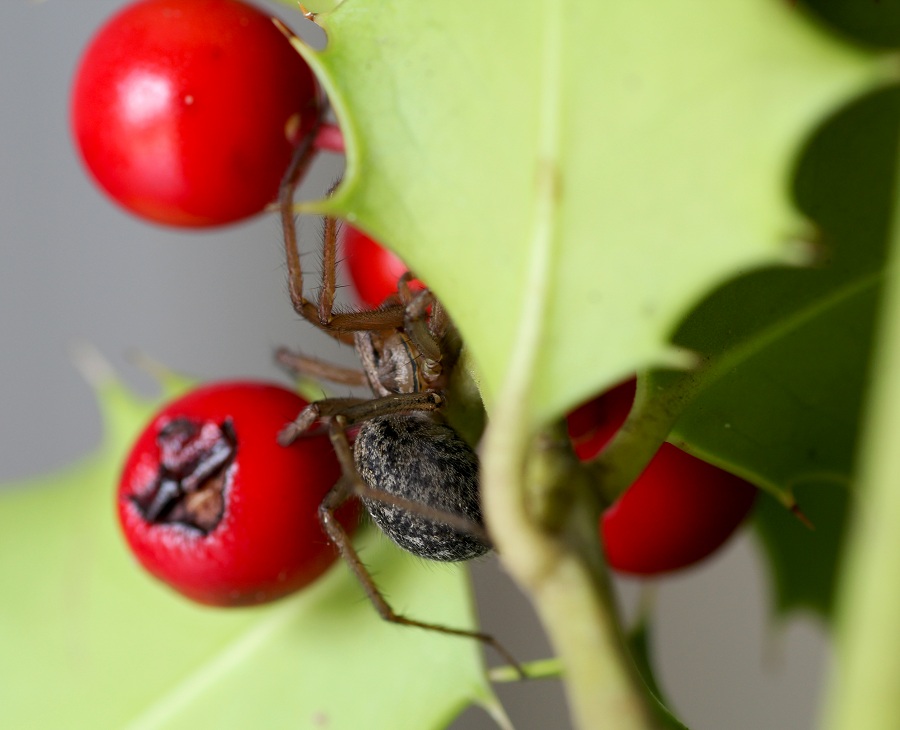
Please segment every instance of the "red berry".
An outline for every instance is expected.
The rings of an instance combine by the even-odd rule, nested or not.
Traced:
[[[567,415],[568,432],[577,456],[584,462],[598,455],[619,429],[630,411],[635,395],[636,381],[630,380],[585,403]]]
[[[143,0],[130,5],[109,20],[94,37],[80,63],[75,78],[71,112],[73,133],[84,161],[102,188],[130,212],[159,223],[193,227],[218,225],[246,218],[263,210],[275,197],[296,143],[309,131],[319,113],[318,89],[309,68],[265,13],[239,0]]]
[[[601,532],[609,565],[618,571],[639,575],[653,575],[673,571],[694,564],[717,550],[731,535],[746,517],[756,497],[756,487],[665,442],[635,482],[601,517]],[[626,419],[635,396],[635,380],[630,380],[577,409],[568,417],[569,433],[578,456],[585,461],[598,454]]]
[[[279,430],[302,410],[306,402],[292,391],[265,383],[237,381],[206,385],[169,404],[156,414],[135,444],[124,466],[118,493],[118,511],[122,528],[133,553],[149,572],[194,601],[219,606],[251,605],[271,601],[304,587],[321,575],[338,556],[318,523],[318,505],[341,474],[335,455],[326,436],[303,438],[286,448],[275,442]],[[347,524],[353,524],[355,510],[342,516]]]
[[[407,272],[408,268],[399,257],[362,232],[350,225],[344,225],[342,229],[342,247],[352,284],[361,303],[373,308],[380,306],[386,298],[397,293],[399,279]],[[418,280],[412,280],[409,287],[416,292],[426,287]]]

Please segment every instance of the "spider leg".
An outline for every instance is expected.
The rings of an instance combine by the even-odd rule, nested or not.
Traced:
[[[296,190],[309,167],[316,152],[312,142],[320,124],[318,120],[315,126],[298,146],[280,185],[278,199],[281,216],[288,276],[289,293],[295,311],[307,320],[316,323],[315,308],[303,295],[303,274],[300,258],[294,210],[294,197]]]
[[[430,330],[427,321],[428,310],[436,300],[429,290],[424,290],[414,295],[410,292],[404,276],[399,283],[401,301],[405,301],[404,320],[404,330],[424,357],[436,363],[441,361],[442,353],[438,340]]]
[[[318,318],[321,323],[332,321],[336,284],[337,254],[337,237],[338,225],[335,218],[329,216],[324,219],[322,253],[322,278],[318,304]],[[327,192],[327,198],[333,194],[334,187]]]
[[[409,283],[413,277],[412,272],[406,272],[398,281],[398,297],[405,306],[404,330],[425,358],[424,367],[433,373],[439,373],[442,369],[446,371],[452,369],[458,358],[461,344],[457,333],[444,308],[429,289],[414,293],[410,290]]]
[[[367,404],[371,400],[358,398],[327,398],[308,404],[300,413],[294,421],[286,425],[279,433],[277,437],[278,443],[283,446],[288,446],[301,435],[306,432],[318,421],[323,418],[327,418],[343,412],[352,407]]]
[[[423,391],[410,393],[396,393],[381,397],[366,400],[359,404],[346,408],[338,414],[346,425],[353,425],[378,416],[414,412],[428,412],[437,411],[445,405],[445,397],[436,391]]]
[[[436,411],[444,405],[445,398],[437,392],[427,391],[423,392],[395,394],[373,399],[351,398],[327,398],[310,404],[304,408],[295,420],[284,427],[278,435],[278,442],[284,446],[288,445],[311,427],[318,420],[340,416],[344,425],[352,425],[378,416],[415,411]]]
[[[312,132],[298,148],[282,181],[279,192],[279,207],[281,215],[287,268],[289,293],[294,310],[310,323],[342,342],[352,345],[352,338],[347,335],[356,330],[385,330],[400,327],[404,321],[404,307],[400,305],[388,305],[375,310],[356,312],[334,312],[333,307],[336,284],[336,246],[337,224],[334,218],[326,217],[323,236],[323,267],[322,290],[317,304],[307,299],[304,293],[302,264],[300,257],[294,210],[294,198],[296,190],[316,151],[312,145]]]
[[[364,331],[359,331],[354,334],[354,344],[369,385],[373,392],[377,396],[388,396],[390,392],[381,381],[379,376],[376,357],[375,350],[372,338],[372,332]]]
[[[443,339],[452,325],[445,310],[439,301],[435,298],[432,308],[432,312],[429,321],[429,330],[434,338],[439,341]]]
[[[350,538],[335,517],[335,511],[351,496],[362,493],[377,500],[387,495],[367,487],[356,470],[349,443],[344,432],[346,424],[342,418],[332,420],[330,435],[345,474],[325,497],[319,508],[319,517],[323,528],[361,585],[367,596],[383,620],[400,625],[415,627],[450,635],[474,639],[492,648],[514,667],[523,679],[528,677],[515,659],[492,635],[482,632],[453,628],[437,624],[419,621],[396,613],[381,594],[352,544]],[[411,508],[418,508],[422,506],[412,504]],[[442,515],[441,520],[448,516]]]
[[[366,374],[358,369],[341,367],[288,349],[289,348],[281,347],[276,350],[275,357],[277,363],[294,376],[305,376],[349,386],[364,386],[368,384]]]

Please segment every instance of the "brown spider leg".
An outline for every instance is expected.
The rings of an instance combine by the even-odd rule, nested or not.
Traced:
[[[318,316],[321,323],[331,322],[333,312],[336,284],[337,256],[337,240],[338,224],[335,218],[326,215],[323,226],[321,285],[318,304]],[[340,179],[333,183],[326,193],[326,198],[330,198],[340,183]]]
[[[395,393],[382,397],[365,400],[358,404],[352,405],[335,414],[341,416],[347,425],[353,425],[379,416],[413,412],[431,412],[439,410],[444,406],[446,401],[443,395],[434,391],[407,393]]]
[[[336,285],[337,255],[337,239],[338,225],[335,218],[329,216],[324,219],[322,254],[322,279],[318,305],[318,315],[321,323],[330,322],[332,318]],[[336,183],[327,191],[327,197],[331,197],[338,183]]]
[[[299,251],[294,212],[294,198],[295,192],[316,151],[311,142],[318,125],[299,146],[281,183],[279,194],[279,208],[281,213],[288,278],[288,289],[294,310],[303,318],[336,339],[347,344],[353,343],[348,333],[358,330],[386,330],[401,327],[404,320],[404,306],[396,305],[358,312],[331,312],[333,300],[335,256],[327,253],[336,246],[336,226],[334,219],[326,218],[323,247],[327,265],[323,268],[323,291],[319,298],[326,300],[320,307],[307,300],[303,292],[303,274]]]
[[[367,487],[356,470],[341,419],[335,419],[330,430],[332,440],[345,472],[333,489],[327,494],[319,508],[319,518],[324,530],[354,574],[371,602],[383,620],[400,625],[415,627],[451,635],[474,639],[491,647],[516,669],[522,679],[526,679],[527,675],[517,661],[494,637],[487,633],[447,627],[442,625],[414,620],[396,613],[381,594],[354,548],[348,535],[335,517],[335,511],[353,494],[364,493],[368,498],[383,499],[384,494]],[[417,509],[422,505],[411,505]]]
[[[444,308],[429,289],[413,294],[408,285],[414,275],[408,271],[398,281],[398,294],[401,301],[406,305],[404,329],[422,354],[433,363],[442,363],[448,369],[452,368],[459,356],[459,338],[455,334],[455,329]],[[440,367],[430,367],[436,374],[440,372]]]
[[[424,290],[414,295],[411,294],[405,281],[401,279],[400,284],[401,300],[405,302],[404,323],[404,330],[424,357],[434,363],[440,362],[442,354],[438,341],[430,330],[427,321],[428,308],[434,303],[435,299],[429,290]]]
[[[367,385],[368,381],[365,373],[357,369],[338,366],[288,349],[289,348],[281,347],[276,350],[275,357],[277,363],[294,376],[305,376],[353,387]]]
[[[410,288],[409,284],[415,277],[412,272],[407,270],[399,279],[397,285],[397,296],[404,305],[408,305],[412,300],[415,295]],[[430,290],[426,289],[424,291],[428,292]]]
[[[310,429],[316,421],[338,414],[349,408],[371,402],[371,399],[353,398],[328,398],[308,404],[300,413],[294,421],[286,425],[278,434],[277,441],[282,446],[288,446],[301,435]]]
[[[383,385],[379,376],[377,363],[374,345],[372,339],[372,333],[365,331],[359,331],[354,333],[354,344],[369,385],[373,392],[377,396],[388,396],[392,392]]]
[[[335,219],[329,216],[324,219],[322,259],[322,284],[319,296],[318,309],[319,321],[323,323],[332,321],[336,285],[336,247],[337,223]]]
[[[297,148],[289,166],[280,184],[278,200],[281,215],[287,267],[289,294],[295,310],[299,315],[310,321],[315,321],[314,312],[309,311],[312,305],[303,296],[303,276],[296,230],[295,214],[293,207],[295,191],[312,161],[316,151],[312,143],[321,121],[317,121],[314,127]]]
[[[439,301],[429,289],[414,293],[410,288],[409,284],[415,277],[411,271],[407,271],[400,278],[398,282],[398,295],[401,302],[407,307],[406,316],[410,319],[425,319],[429,308],[432,310],[427,318],[429,334],[437,341],[441,339],[449,325],[449,321],[445,311]]]
[[[431,317],[429,319],[429,329],[433,337],[439,341],[443,338],[452,325],[440,301],[435,298],[432,307]]]
[[[425,412],[436,411],[444,405],[445,398],[437,392],[427,391],[425,392],[395,394],[373,399],[349,398],[328,398],[312,403],[305,407],[294,421],[286,425],[278,435],[278,443],[284,446],[288,445],[311,427],[316,421],[341,415],[345,423],[351,425],[379,416],[416,411]]]

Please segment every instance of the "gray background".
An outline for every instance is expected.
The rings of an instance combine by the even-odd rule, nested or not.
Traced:
[[[239,376],[281,377],[270,361],[271,348],[280,343],[299,345],[327,359],[339,360],[345,355],[330,341],[297,322],[286,295],[278,224],[272,216],[213,233],[183,234],[139,223],[105,201],[83,174],[70,144],[67,122],[68,89],[76,60],[91,34],[121,2],[114,0],[52,0],[39,4],[18,0],[5,0],[0,7],[0,100],[0,338],[0,482],[60,467],[94,447],[101,431],[92,393],[67,359],[71,343],[81,340],[95,344],[135,386],[147,392],[151,383],[129,364],[124,354],[136,347],[176,369],[208,379]],[[778,626],[767,623],[768,584],[754,541],[746,534],[702,567],[656,583],[657,659],[663,684],[683,718],[695,730],[801,729],[813,727],[829,652],[820,625],[803,617]],[[544,657],[549,651],[526,601],[492,560],[475,567],[475,577],[484,624],[524,659]],[[568,727],[559,690],[554,681],[501,687],[516,726],[522,730]],[[340,172],[340,161],[332,158],[320,165],[307,190],[315,196]],[[490,728],[492,724],[480,711],[469,710],[455,728]],[[623,604],[633,606],[638,592],[637,582],[622,582]]]

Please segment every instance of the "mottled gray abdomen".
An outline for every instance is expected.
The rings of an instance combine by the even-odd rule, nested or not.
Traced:
[[[443,511],[457,514],[480,526],[483,524],[479,501],[478,456],[454,430],[445,424],[435,422],[426,414],[412,414],[380,416],[363,423],[355,440],[354,457],[361,476],[370,487]],[[422,558],[439,561],[462,561],[484,555],[491,547],[475,537],[393,505],[364,498],[363,503],[378,526],[401,547]]]

